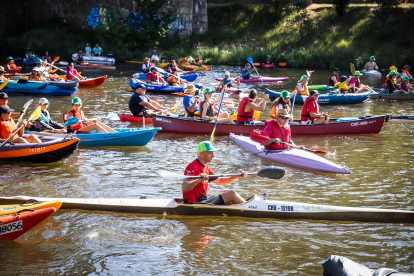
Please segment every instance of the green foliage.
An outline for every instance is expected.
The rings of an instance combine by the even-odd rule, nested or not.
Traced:
[[[334,6],[336,13],[340,16],[344,16],[347,9],[350,3],[350,0],[332,0],[332,2]]]

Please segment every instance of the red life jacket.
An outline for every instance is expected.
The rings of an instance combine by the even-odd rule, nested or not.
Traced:
[[[10,134],[14,132],[17,128],[17,127],[13,119],[12,118],[8,118],[10,119],[6,121],[0,121],[0,133],[1,139],[7,139]],[[11,139],[11,141],[19,137],[16,133]]]
[[[315,102],[312,104],[316,104],[316,108],[315,113],[318,113],[319,111],[319,104],[315,101],[313,101],[312,97],[307,97],[303,106],[301,114],[301,121],[313,120],[316,118],[312,118],[310,115],[310,113],[307,108],[308,104],[312,101]]]
[[[19,71],[21,70],[17,69],[17,65],[13,63],[11,64],[7,64],[9,65],[9,69],[11,69],[9,70],[16,69],[8,73],[15,74],[19,73]]]
[[[245,107],[248,101],[249,102],[253,102],[253,100],[248,97],[245,97],[240,101],[238,110],[237,119],[238,122],[247,122],[254,121],[254,110],[248,111],[250,112],[245,112]]]
[[[282,127],[279,126],[276,121],[272,120],[273,121],[268,122],[272,129],[272,133],[269,137],[274,139],[275,138],[279,138],[282,142],[289,143],[291,140],[291,130],[288,124]],[[264,147],[267,150],[282,150],[287,149],[290,147],[289,146],[282,144],[272,144]]]
[[[77,111],[73,110],[69,111],[72,113],[74,117],[78,118],[79,121],[85,120],[85,118],[84,114],[82,110]],[[87,126],[87,124],[85,123],[81,123],[77,125],[73,128],[69,127],[67,127],[73,130],[78,130],[82,128]]]

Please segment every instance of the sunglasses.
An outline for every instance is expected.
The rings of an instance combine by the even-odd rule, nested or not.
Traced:
[[[291,118],[288,117],[278,117],[283,120],[287,120]]]

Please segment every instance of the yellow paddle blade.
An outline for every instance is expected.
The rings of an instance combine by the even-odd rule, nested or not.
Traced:
[[[56,71],[60,69],[61,68],[57,68],[53,70],[52,69],[51,73],[55,73]]]
[[[8,79],[4,81],[3,84],[0,85],[0,90],[1,90],[6,86],[10,79]]]
[[[397,67],[393,65],[393,67],[392,65],[389,69],[392,71],[394,71],[398,72],[398,68]]]
[[[39,106],[31,115],[29,119],[29,121],[34,121],[38,119],[40,117],[41,113],[41,107]]]
[[[354,75],[355,71],[355,67],[354,64],[350,63],[350,70],[352,75]]]
[[[211,68],[207,67],[209,66],[204,66],[202,67],[206,70],[204,71],[211,71]]]
[[[171,110],[174,114],[177,110],[177,104],[173,104],[175,105],[171,108]]]

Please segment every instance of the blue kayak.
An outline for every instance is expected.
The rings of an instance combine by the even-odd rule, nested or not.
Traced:
[[[10,80],[7,84],[1,91],[10,94],[15,94],[13,93],[31,95],[54,96],[69,96],[74,94],[78,90],[79,84],[78,82],[51,81],[47,82],[30,81],[22,80],[16,81]],[[4,82],[0,82],[1,85]]]
[[[23,59],[23,64],[27,66],[36,66],[36,61],[34,60],[29,61],[25,59]]]
[[[321,105],[334,105],[355,104],[364,103],[370,98],[371,92],[365,92],[363,93],[354,93],[340,94],[332,93],[320,94],[317,102]],[[274,101],[276,98],[280,97],[280,93],[266,89],[266,93],[269,94],[270,101]],[[304,104],[305,100],[306,100],[307,96],[301,95],[296,95],[295,100],[295,104]]]
[[[61,137],[66,137],[69,135],[73,137],[79,138],[79,145],[84,146],[143,146],[147,145],[154,136],[162,128],[124,128],[120,129],[114,129],[118,133],[100,133],[96,132],[85,134],[67,134],[44,132],[38,132],[26,131],[27,134],[32,134],[48,136]]]
[[[134,90],[136,90],[138,84],[143,84],[146,86],[146,90],[150,92],[165,93],[169,94],[179,92],[185,92],[183,91],[187,88],[179,86],[173,86],[165,85],[167,86],[160,85],[148,84],[142,81],[135,78],[130,79],[130,87]],[[194,84],[196,88],[202,88],[202,85],[196,84]]]
[[[186,75],[180,76],[180,78],[185,80],[189,82],[192,82],[196,80],[198,76],[197,74],[189,74],[191,75]],[[137,73],[132,76],[135,78],[137,78],[141,80],[146,80],[146,74],[142,73]],[[164,77],[164,81],[165,80],[168,78]]]

